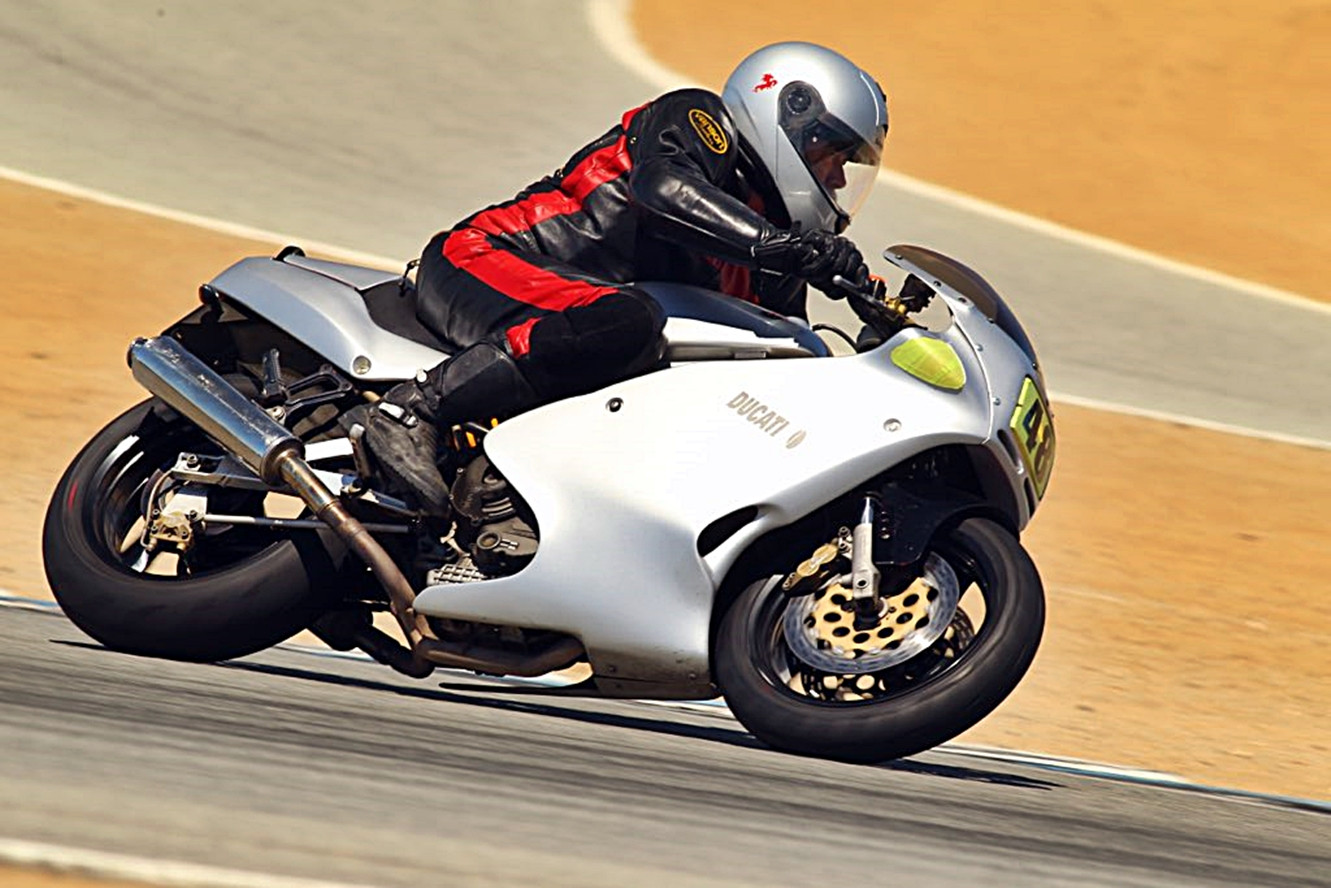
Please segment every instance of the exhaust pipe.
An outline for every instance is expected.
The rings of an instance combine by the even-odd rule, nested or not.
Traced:
[[[388,554],[307,465],[302,442],[174,339],[164,336],[151,339],[137,339],[129,350],[128,361],[135,380],[235,455],[267,484],[276,487],[285,484],[368,565],[389,596],[390,606],[414,654],[401,670],[416,677],[426,677],[434,668],[419,651],[430,630],[426,621],[414,612],[414,590]]]
[[[437,664],[500,674],[540,674],[572,663],[583,648],[576,642],[553,645],[526,659],[507,652],[468,651],[465,646],[437,640],[424,617],[414,611],[415,592],[392,558],[306,464],[302,442],[174,339],[166,336],[136,340],[129,350],[128,361],[136,381],[239,458],[267,484],[276,487],[285,484],[368,565],[388,595],[390,607],[411,648],[390,665],[410,676],[424,678]]]
[[[238,458],[268,484],[276,485],[282,482],[278,464],[287,455],[304,457],[303,443],[174,339],[164,336],[151,339],[137,339],[129,349],[128,360],[134,378],[140,385],[188,419]]]

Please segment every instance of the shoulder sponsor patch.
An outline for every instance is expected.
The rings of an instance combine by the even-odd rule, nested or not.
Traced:
[[[688,112],[688,120],[704,145],[714,153],[723,154],[728,150],[729,144],[727,136],[716,120],[703,110],[694,108]]]

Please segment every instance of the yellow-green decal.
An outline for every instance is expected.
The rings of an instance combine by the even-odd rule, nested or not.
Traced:
[[[1052,416],[1033,379],[1026,377],[1010,424],[1023,461],[1032,480],[1038,497],[1043,498],[1052,472],[1055,454],[1055,438]]]
[[[964,386],[966,379],[965,370],[955,350],[946,341],[925,337],[917,337],[909,340],[895,347],[891,353],[891,359],[894,364],[911,375],[931,385],[953,392],[960,391]]]

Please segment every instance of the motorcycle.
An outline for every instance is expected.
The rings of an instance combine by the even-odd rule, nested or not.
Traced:
[[[133,342],[127,361],[151,397],[107,425],[77,456],[55,489],[44,527],[43,551],[50,586],[69,619],[102,645],[135,654],[198,661],[233,659],[267,648],[307,628],[337,650],[359,649],[400,672],[423,679],[439,666],[502,676],[539,676],[580,665],[588,677],[559,692],[641,699],[723,699],[744,727],[774,749],[870,763],[925,751],[973,726],[1009,695],[1031,664],[1043,630],[1044,602],[1039,573],[1018,540],[1050,482],[1055,440],[1044,379],[1029,338],[1005,302],[979,274],[939,252],[897,245],[883,255],[907,276],[897,298],[877,284],[844,288],[863,327],[856,338],[833,326],[810,326],[717,293],[677,284],[642,283],[665,310],[668,367],[509,417],[477,417],[444,433],[439,464],[452,485],[449,517],[425,516],[383,483],[364,447],[359,415],[393,385],[449,357],[443,343],[417,320],[412,276],[311,258],[297,248],[241,260],[200,288],[200,306],[157,337]],[[825,331],[853,343],[855,353],[833,356]],[[945,307],[943,324],[916,321],[931,303]],[[379,612],[390,613],[401,641],[374,624]]]

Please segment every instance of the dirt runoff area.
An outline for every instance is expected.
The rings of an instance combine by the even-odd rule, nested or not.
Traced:
[[[739,59],[762,44],[795,39],[824,43],[845,53],[876,76],[888,92],[892,122],[885,162],[889,168],[1027,213],[1188,262],[1331,301],[1331,108],[1331,5],[1321,0],[1141,0],[1050,2],[1042,0],[955,0],[939,3],[827,0],[814,4],[784,0],[726,4],[693,0],[635,0],[632,15],[638,37],[659,62],[716,89]]]
[[[1325,538],[1325,503],[1331,500],[1331,452],[1251,440],[1175,425],[1056,405],[1060,430],[1059,462],[1049,496],[1026,539],[1046,580],[1050,617],[1043,647],[1029,676],[1012,699],[961,741],[1165,770],[1211,784],[1331,799],[1331,599],[1324,595],[1330,559]],[[135,336],[155,333],[194,306],[196,286],[242,255],[269,254],[279,245],[249,242],[0,180],[0,297],[6,312],[0,343],[9,364],[0,379],[0,458],[9,471],[0,492],[0,587],[19,594],[48,596],[39,560],[40,526],[51,488],[78,448],[106,421],[143,396],[124,366],[125,345]]]
[[[90,885],[95,885],[99,888],[141,888],[146,883],[139,881],[105,880],[97,876],[76,871],[65,871],[23,867],[11,867],[0,865],[0,884],[8,888],[83,888]]]

